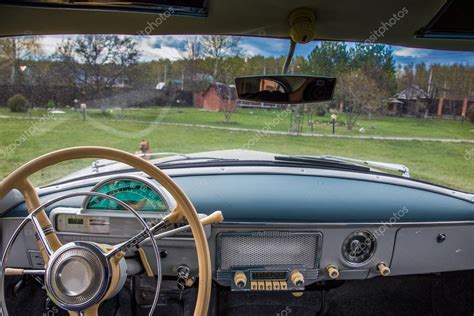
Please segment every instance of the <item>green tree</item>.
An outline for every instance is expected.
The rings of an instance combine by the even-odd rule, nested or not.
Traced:
[[[350,51],[351,69],[358,69],[375,81],[380,90],[384,91],[388,94],[394,94],[396,91],[396,74],[393,54],[393,50],[390,46],[379,44],[364,44],[358,43]]]
[[[347,45],[343,42],[334,42],[324,41],[320,43],[320,45],[315,47],[308,57],[308,70],[313,74],[327,76],[336,76],[349,70],[350,66],[350,57]]]

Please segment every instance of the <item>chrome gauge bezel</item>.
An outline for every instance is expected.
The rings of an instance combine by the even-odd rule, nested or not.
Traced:
[[[142,183],[146,185],[152,189],[156,194],[158,194],[165,204],[166,206],[166,211],[138,211],[138,213],[143,214],[154,214],[158,213],[163,214],[167,214],[173,211],[176,207],[177,203],[170,193],[163,187],[156,183],[144,177],[132,175],[122,175],[108,178],[96,184],[91,190],[91,192],[97,192],[102,187],[111,183],[111,182],[124,180],[127,181],[137,181]],[[103,213],[108,210],[102,210],[88,209],[87,206],[93,196],[87,196],[82,203],[81,209],[81,213]],[[129,213],[125,210],[113,210],[114,212],[123,213]]]
[[[351,266],[363,266],[370,262],[374,256],[377,249],[377,242],[376,238],[373,233],[366,230],[359,230],[351,233],[345,238],[341,247],[341,254],[343,259],[345,263]],[[358,236],[361,236],[367,239],[368,237],[372,241],[369,256],[364,258],[360,261],[354,261],[354,257],[349,254],[346,250],[348,244],[353,238]]]

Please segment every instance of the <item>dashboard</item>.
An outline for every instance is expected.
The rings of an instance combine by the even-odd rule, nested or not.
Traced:
[[[389,179],[345,178],[320,174],[293,174],[289,171],[277,173],[229,170],[225,173],[186,173],[177,170],[168,172],[188,195],[202,218],[216,210],[221,210],[226,218],[223,223],[205,227],[212,258],[214,281],[235,291],[301,291],[315,282],[334,279],[363,279],[381,276],[417,274],[474,269],[474,205],[469,196],[456,197],[439,189],[413,185],[407,180],[406,184],[394,183]],[[85,240],[113,244],[126,240],[140,231],[141,226],[133,216],[112,202],[96,197],[74,198],[60,204],[53,205],[47,212],[62,242]],[[176,207],[176,202],[164,188],[140,174],[86,180],[42,189],[41,199],[48,200],[60,193],[88,190],[115,196],[134,208],[149,222],[156,221]],[[174,277],[181,266],[189,267],[191,275],[198,276],[197,263],[192,235],[187,231],[159,240],[163,274]],[[9,264],[19,267],[41,268],[43,263],[34,240],[32,228],[28,227],[12,252]],[[20,221],[24,207],[20,203],[0,219],[3,246]],[[152,270],[156,272],[151,245],[142,247]],[[137,266],[136,255],[129,253],[126,260],[130,265]]]

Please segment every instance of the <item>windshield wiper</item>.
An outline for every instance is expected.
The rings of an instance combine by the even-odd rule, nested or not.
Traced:
[[[404,165],[382,162],[363,160],[356,159],[343,157],[326,155],[324,158],[330,159],[335,161],[355,163],[366,165],[371,167],[378,168],[395,171],[401,172],[403,177],[410,177],[410,172],[408,167]]]
[[[305,164],[314,167],[328,168],[335,169],[352,171],[365,172],[371,172],[370,168],[356,164],[324,158],[325,157],[307,156],[274,156],[275,161],[280,161],[296,163]]]
[[[275,157],[275,160],[290,161],[303,163],[316,164],[326,164],[331,165],[335,167],[349,169],[355,169],[359,171],[369,172],[371,167],[383,169],[401,172],[403,177],[410,177],[409,168],[403,165],[397,164],[373,161],[356,159],[337,156],[324,155],[326,156],[279,156]]]
[[[193,162],[199,161],[206,162],[211,162],[232,161],[239,161],[239,159],[229,158],[208,157],[196,156],[187,156],[183,155],[182,157],[164,161],[159,162],[155,164],[159,167],[161,166],[165,166],[169,164],[188,162],[188,161]]]

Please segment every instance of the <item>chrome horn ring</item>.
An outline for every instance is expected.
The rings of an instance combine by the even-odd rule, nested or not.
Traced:
[[[0,315],[8,316],[8,312],[6,306],[4,292],[4,287],[5,271],[9,253],[13,245],[20,233],[27,224],[31,222],[35,228],[36,233],[50,259],[47,265],[46,270],[45,281],[48,294],[57,305],[68,310],[79,311],[100,301],[104,296],[109,287],[108,281],[110,266],[109,257],[104,250],[100,248],[97,244],[86,242],[74,242],[64,245],[54,252],[48,242],[45,233],[37,220],[36,215],[45,208],[64,199],[81,196],[97,196],[106,199],[110,199],[132,213],[138,220],[143,227],[145,232],[150,238],[155,255],[157,270],[157,283],[153,303],[150,310],[149,315],[152,316],[158,302],[159,295],[162,277],[161,270],[161,263],[158,246],[149,227],[142,217],[131,207],[115,197],[96,192],[76,192],[61,196],[43,203],[27,216],[23,220],[15,230],[13,234],[9,240],[0,260]],[[70,304],[59,297],[55,291],[53,284],[48,282],[48,278],[57,276],[60,280],[60,271],[53,272],[51,268],[60,256],[73,250],[78,250],[80,249],[89,253],[100,262],[101,267],[104,269],[101,281],[106,281],[105,291],[102,287],[96,287],[96,291],[89,299],[77,304]],[[76,295],[69,295],[69,297],[79,296],[95,285],[82,284],[82,287],[76,283],[68,285],[71,294],[76,291]],[[90,261],[82,262],[82,268],[87,270],[87,264],[91,268]],[[67,263],[60,261],[56,269],[64,268]],[[67,267],[70,272],[72,267]],[[61,281],[57,284],[61,287]]]

